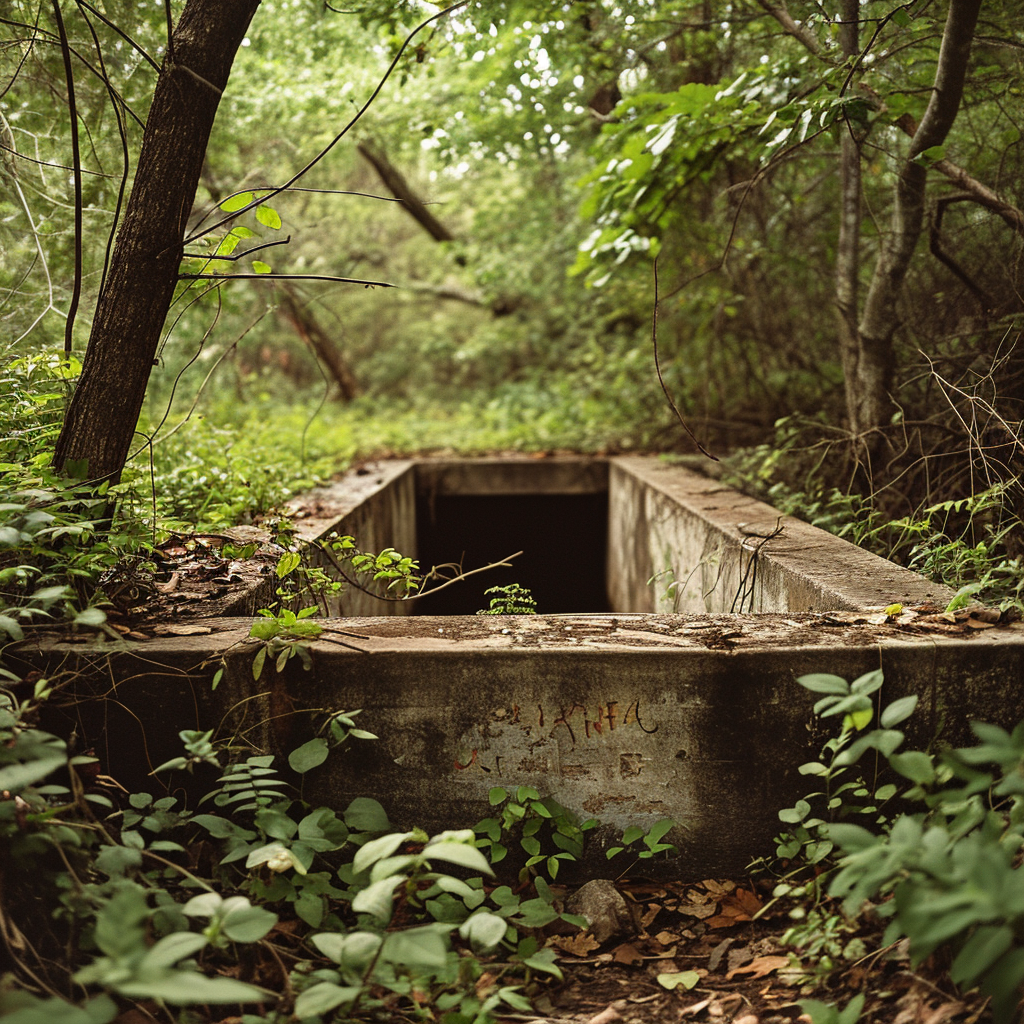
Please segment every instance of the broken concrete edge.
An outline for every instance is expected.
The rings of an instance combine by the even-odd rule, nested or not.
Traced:
[[[607,871],[604,853],[630,824],[646,828],[664,817],[680,823],[668,837],[681,850],[679,859],[643,868],[697,878],[743,870],[752,859],[769,854],[781,826],[776,813],[808,792],[797,765],[814,758],[833,730],[810,715],[814,697],[794,681],[803,674],[826,671],[851,680],[880,666],[886,674],[882,703],[916,693],[921,703],[907,728],[908,745],[970,743],[969,719],[1014,727],[1024,705],[1024,630],[1017,624],[950,636],[830,616],[756,616],[580,615],[552,617],[433,617],[324,620],[325,636],[311,644],[312,671],[292,659],[280,676],[267,669],[257,684],[251,674],[257,643],[248,640],[249,620],[210,620],[207,633],[95,648],[55,640],[18,648],[27,666],[81,677],[71,715],[76,722],[94,716],[99,727],[97,751],[106,770],[130,788],[158,763],[180,754],[179,730],[215,725],[278,757],[278,765],[333,712],[362,710],[358,724],[380,738],[346,745],[302,780],[305,800],[338,808],[360,795],[378,798],[398,827],[464,828],[490,815],[489,789],[531,785],[581,817],[598,817],[604,827],[589,835],[583,875]],[[218,668],[224,673],[216,691],[210,681]]]

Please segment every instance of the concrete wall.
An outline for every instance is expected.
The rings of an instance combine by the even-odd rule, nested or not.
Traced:
[[[304,798],[341,808],[358,795],[378,798],[398,826],[464,827],[489,814],[488,789],[530,784],[584,817],[597,817],[608,826],[592,846],[588,871],[607,871],[601,849],[626,826],[672,817],[682,858],[668,869],[689,879],[741,871],[751,858],[771,852],[778,812],[811,788],[797,766],[815,757],[828,734],[810,715],[814,698],[794,681],[800,674],[825,670],[850,679],[880,666],[886,674],[883,701],[916,692],[922,703],[906,727],[913,743],[966,743],[972,717],[1012,727],[1024,715],[1024,631],[1015,626],[960,632],[872,624],[857,616],[775,616],[584,615],[553,617],[433,617],[326,620],[324,637],[312,646],[312,672],[292,659],[280,677],[268,669],[257,685],[250,674],[257,643],[246,639],[251,619],[212,619],[208,635],[155,638],[131,650],[90,651],[69,643],[20,648],[23,659],[76,676],[77,705],[68,708],[68,725],[87,722],[103,769],[132,790],[154,765],[180,753],[178,730],[214,727],[281,756],[279,763],[322,724],[324,712],[362,708],[359,724],[381,738],[351,743],[302,780]],[[213,671],[222,664],[227,668],[216,692],[209,687]],[[108,701],[114,679],[117,701]]]
[[[324,539],[332,533],[342,536],[352,536],[361,550],[376,553],[390,546],[408,557],[417,558],[415,499],[415,463],[408,459],[377,463],[346,475],[335,483],[309,492],[292,505],[293,509],[313,510],[313,514],[297,521],[297,534],[300,540],[307,542]],[[331,602],[331,614],[338,616],[384,616],[409,614],[412,606],[407,603],[382,600],[348,585],[339,597]],[[325,558],[314,555],[311,561],[337,579],[338,574]]]
[[[489,814],[488,789],[529,783],[581,815],[605,821],[587,870],[608,871],[600,849],[623,827],[671,816],[682,858],[667,869],[692,879],[741,871],[750,858],[771,852],[778,811],[809,790],[797,766],[815,756],[828,734],[812,722],[813,697],[794,682],[804,672],[828,671],[850,679],[880,666],[887,673],[883,701],[916,692],[922,703],[908,730],[913,742],[968,743],[972,717],[1012,727],[1024,714],[1024,631],[1019,623],[978,630],[936,618],[897,623],[851,612],[807,612],[948,599],[948,591],[792,519],[697,475],[647,459],[597,460],[504,460],[496,475],[480,462],[383,463],[306,497],[301,536],[353,533],[361,546],[415,552],[415,493],[563,493],[566,487],[611,495],[610,578],[618,605],[638,612],[547,616],[383,617],[408,606],[382,606],[349,590],[340,607],[346,616],[368,606],[376,617],[327,619],[308,673],[294,657],[279,676],[268,666],[257,684],[250,670],[259,644],[248,638],[250,619],[211,618],[195,636],[155,638],[126,647],[35,641],[19,645],[17,656],[67,687],[74,700],[49,702],[47,727],[78,728],[96,741],[102,769],[130,788],[141,785],[152,766],[180,754],[179,729],[213,728],[284,757],[313,734],[330,711],[364,709],[358,723],[381,739],[352,743],[302,780],[304,798],[342,807],[356,795],[379,798],[398,826],[464,827]],[[687,614],[646,614],[656,599],[646,579],[667,566],[675,576]],[[762,614],[706,614],[741,604]],[[221,664],[226,672],[216,692],[209,683]]]
[[[861,549],[696,473],[650,458],[624,457],[610,460],[610,504],[608,553],[609,591],[612,607],[637,611],[754,613],[819,611],[936,603],[946,606],[954,592]]]

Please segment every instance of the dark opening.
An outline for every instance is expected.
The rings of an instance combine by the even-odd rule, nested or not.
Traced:
[[[610,612],[606,589],[606,549],[608,525],[607,493],[491,496],[425,496],[417,499],[417,540],[420,565],[425,569],[448,562],[462,563],[464,571],[480,567],[522,550],[510,568],[492,570],[451,586],[435,596],[415,602],[415,614],[432,615],[473,614],[489,605],[486,588],[514,583],[529,589],[537,603],[537,613]]]

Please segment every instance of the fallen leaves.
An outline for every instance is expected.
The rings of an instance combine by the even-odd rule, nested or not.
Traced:
[[[663,987],[671,991],[680,988],[687,990],[694,988],[701,979],[701,975],[696,971],[689,970],[685,971],[661,973],[656,976],[657,982]]]
[[[730,980],[739,974],[751,974],[751,980],[759,979],[781,968],[788,967],[791,959],[787,956],[762,956],[743,966],[733,968],[726,974],[726,978]]]

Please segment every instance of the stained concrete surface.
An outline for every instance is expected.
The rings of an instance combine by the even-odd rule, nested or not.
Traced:
[[[813,697],[794,681],[801,674],[825,670],[850,679],[880,666],[886,673],[883,701],[916,692],[922,701],[907,730],[912,741],[968,742],[970,718],[1014,726],[1024,705],[1024,634],[1019,625],[980,630],[882,624],[876,616],[779,616],[569,615],[544,617],[433,617],[326,620],[324,638],[312,645],[313,669],[305,673],[294,658],[280,677],[270,672],[255,686],[250,672],[257,645],[246,639],[251,620],[217,620],[206,635],[154,638],[128,651],[83,651],[80,645],[53,643],[29,656],[76,671],[90,660],[95,696],[116,695],[117,701],[75,707],[75,719],[96,715],[106,732],[97,752],[105,769],[130,786],[152,765],[180,753],[177,731],[222,722],[222,730],[283,756],[323,720],[318,711],[363,709],[359,725],[379,735],[377,742],[351,742],[303,780],[304,798],[342,808],[355,796],[377,797],[398,826],[461,827],[487,816],[490,787],[532,784],[584,817],[597,817],[608,826],[591,847],[592,868],[600,864],[601,850],[623,827],[669,817],[680,823],[673,835],[682,857],[671,869],[692,878],[741,870],[752,857],[770,852],[779,809],[792,804],[808,787],[796,767],[816,754],[827,733],[810,725]],[[227,670],[216,692],[208,681],[221,664]]]
[[[489,788],[532,784],[583,817],[599,817],[606,825],[590,846],[590,870],[604,866],[601,851],[623,827],[672,817],[681,858],[667,870],[693,878],[742,870],[750,858],[770,852],[780,810],[806,792],[807,780],[796,771],[828,737],[811,716],[813,697],[794,681],[802,673],[828,671],[850,679],[880,666],[886,673],[883,701],[916,692],[922,701],[907,730],[912,742],[968,743],[972,717],[1012,727],[1024,712],[1024,635],[1019,624],[991,628],[911,611],[891,620],[879,608],[892,603],[945,605],[950,592],[687,471],[649,459],[523,460],[463,465],[444,460],[377,464],[303,498],[298,532],[305,540],[350,532],[366,550],[392,546],[409,555],[416,552],[416,505],[433,495],[609,494],[609,592],[618,613],[527,616],[406,617],[407,606],[386,606],[392,617],[381,617],[378,603],[350,590],[336,608],[349,617],[323,620],[324,636],[311,645],[312,671],[292,658],[280,676],[268,667],[257,684],[250,671],[258,645],[247,638],[252,619],[212,618],[191,624],[195,634],[89,646],[53,640],[19,646],[19,658],[69,686],[75,702],[51,701],[49,725],[95,737],[102,768],[133,789],[154,766],[181,753],[178,730],[208,728],[282,757],[306,740],[331,711],[362,709],[360,724],[381,739],[351,743],[302,780],[304,798],[340,807],[357,795],[380,799],[399,826],[464,827],[489,814]],[[704,614],[651,614],[657,601],[646,579],[665,568],[680,585],[672,597]],[[213,691],[211,677],[223,666],[223,680]],[[737,606],[761,614],[723,614]]]

